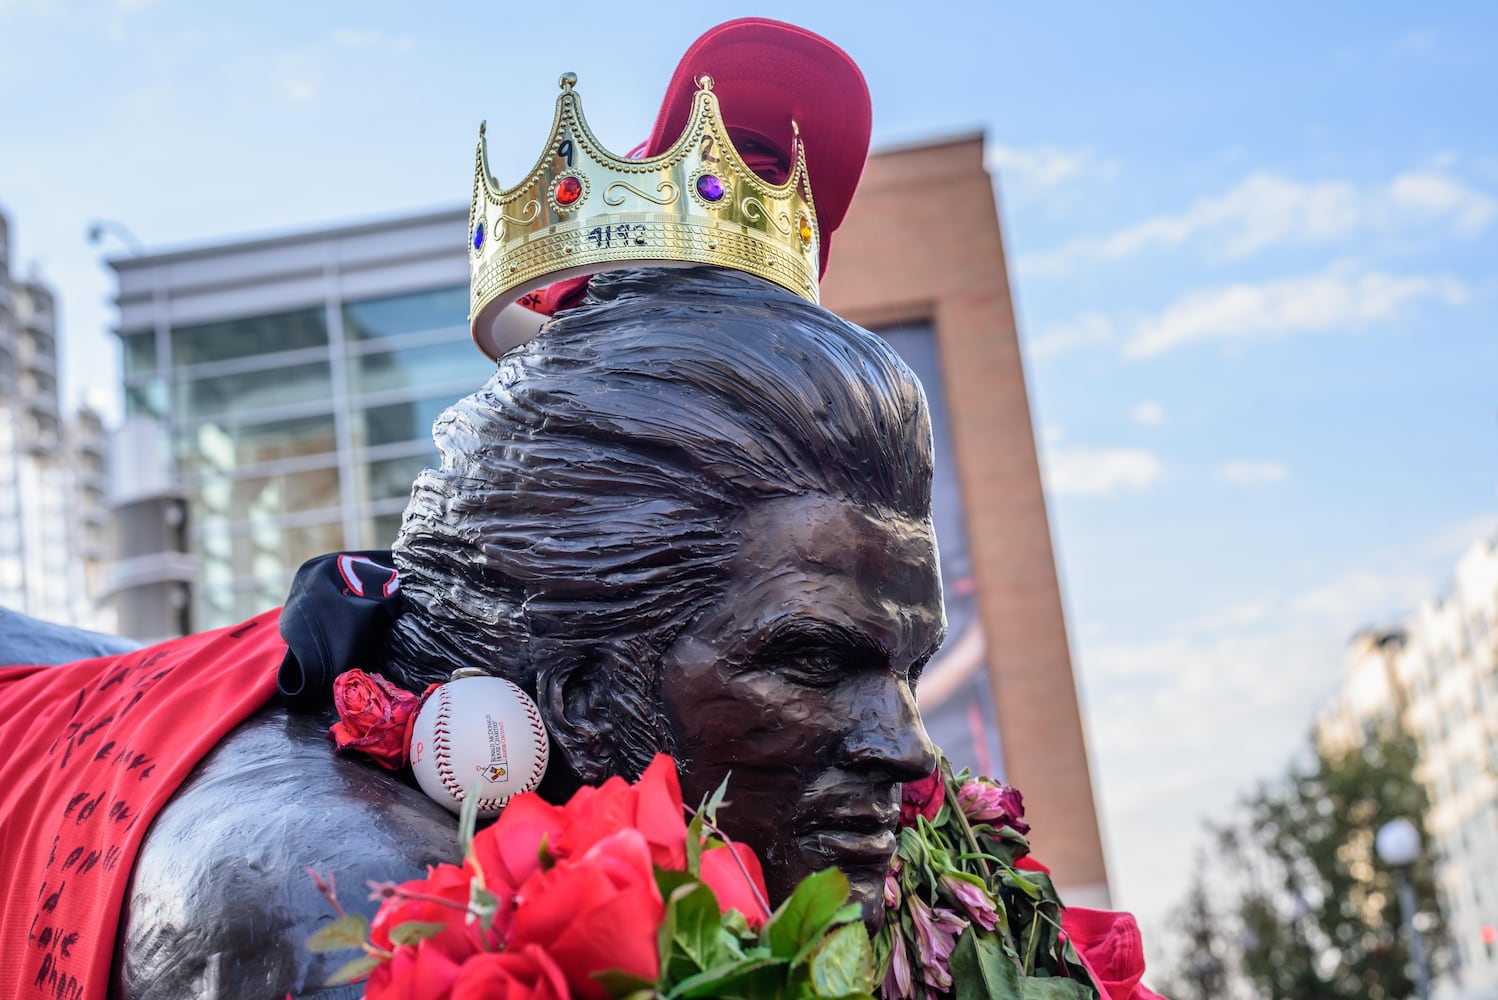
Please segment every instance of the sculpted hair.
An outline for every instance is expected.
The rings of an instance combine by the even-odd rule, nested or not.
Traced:
[[[657,661],[680,629],[719,595],[737,541],[731,527],[740,512],[759,500],[815,492],[912,519],[930,517],[931,433],[924,395],[916,378],[883,340],[759,279],[709,268],[627,270],[594,277],[584,304],[558,315],[535,340],[505,355],[486,386],[447,409],[433,426],[442,465],[417,477],[394,551],[407,607],[393,632],[393,670],[415,691],[465,664],[508,676],[537,697],[550,729],[579,776],[592,781],[580,757],[602,755],[606,772],[637,776],[655,752],[669,749],[658,715]],[[598,729],[579,736],[557,715],[606,715]],[[592,677],[605,696],[547,697],[546,691],[577,691],[576,677]]]

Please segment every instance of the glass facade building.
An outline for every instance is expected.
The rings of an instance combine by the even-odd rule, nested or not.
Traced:
[[[192,630],[236,622],[282,603],[295,568],[312,555],[335,550],[386,547],[395,536],[413,479],[436,459],[430,426],[441,409],[481,385],[493,367],[473,346],[467,326],[467,273],[461,248],[467,214],[453,213],[187,252],[117,260],[126,416],[158,421],[169,444],[174,489],[188,502],[187,546],[196,563],[190,590]]]

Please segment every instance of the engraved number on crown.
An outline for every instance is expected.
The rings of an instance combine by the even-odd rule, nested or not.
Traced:
[[[586,238],[592,241],[597,249],[611,248],[615,246],[625,247],[632,244],[642,246],[646,244],[646,227],[642,224],[616,224],[616,225],[595,227],[586,234]]]
[[[557,156],[563,158],[569,168],[573,166],[574,160],[574,150],[572,141],[569,139],[563,139],[558,145],[556,151]]]
[[[700,161],[704,163],[716,164],[721,162],[721,158],[715,153],[715,137],[709,134],[704,134],[701,139],[700,154]]]

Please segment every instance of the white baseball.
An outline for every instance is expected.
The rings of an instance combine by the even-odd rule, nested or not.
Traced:
[[[419,785],[428,796],[457,814],[467,794],[476,794],[479,816],[488,818],[497,815],[513,795],[536,788],[545,774],[549,757],[549,740],[536,705],[524,691],[506,679],[489,676],[469,676],[444,683],[426,699],[414,723],[410,747],[411,765]]]

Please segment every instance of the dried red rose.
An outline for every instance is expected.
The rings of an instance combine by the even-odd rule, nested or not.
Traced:
[[[334,680],[333,693],[339,720],[332,725],[329,732],[339,750],[359,750],[387,769],[396,769],[406,764],[411,730],[420,702],[419,697],[396,686],[381,676],[354,669],[341,674]]]
[[[931,775],[917,781],[905,783],[902,788],[902,799],[900,813],[900,827],[910,827],[916,825],[916,816],[922,816],[929,821],[934,821],[944,802],[945,796],[945,784],[939,767]]]

